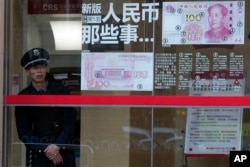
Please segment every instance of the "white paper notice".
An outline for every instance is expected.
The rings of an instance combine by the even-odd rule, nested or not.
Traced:
[[[209,107],[192,107],[188,108],[187,115],[186,131],[185,142],[185,154],[223,154],[228,155],[230,151],[242,150],[241,149],[242,116],[243,110],[241,107],[222,107],[213,106]],[[197,72],[193,71],[191,74],[192,85],[189,90],[190,97],[191,96],[240,96],[244,95],[244,71],[211,71]]]
[[[229,154],[230,151],[240,150],[241,146],[242,114],[242,110],[237,108],[226,108],[190,108],[188,111],[188,122],[186,130],[185,151],[186,154]]]

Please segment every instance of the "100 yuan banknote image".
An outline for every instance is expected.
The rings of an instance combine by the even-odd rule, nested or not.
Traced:
[[[82,52],[81,73],[81,90],[109,90],[132,91],[153,91],[153,53],[117,53],[119,52],[111,53],[106,52],[104,53]]]
[[[245,6],[245,1],[198,1],[192,2],[163,2],[162,13],[163,11],[162,24],[162,45],[181,44],[244,44],[244,28]]]

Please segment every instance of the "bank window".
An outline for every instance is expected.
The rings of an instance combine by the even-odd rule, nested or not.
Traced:
[[[128,167],[139,166],[201,166],[230,166],[230,153],[235,157],[234,161],[243,161],[244,157],[235,156],[236,151],[249,150],[249,114],[248,61],[248,25],[246,21],[248,2],[244,1],[139,1],[105,1],[75,0],[69,1],[17,0],[9,4],[8,61],[8,85],[6,99],[8,110],[8,145],[8,166],[66,165],[67,167],[120,166]]]

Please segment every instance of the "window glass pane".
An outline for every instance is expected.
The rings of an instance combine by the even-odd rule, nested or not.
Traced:
[[[65,152],[71,150],[76,166],[101,167],[111,166],[132,167],[194,166],[229,166],[229,150],[249,150],[249,126],[248,113],[249,103],[248,64],[249,26],[247,21],[249,1],[239,1],[140,1],[64,0],[16,0],[9,3],[8,34],[8,51],[6,57],[8,61],[7,75],[8,85],[6,99],[8,118],[8,140],[4,142],[8,145],[8,166],[22,166],[36,162],[40,156],[47,160],[55,158],[55,154],[45,153],[48,144],[54,143],[60,147],[60,153],[51,163],[61,162],[62,154],[66,164]],[[67,141],[54,140],[70,133],[74,135]],[[70,116],[69,108],[76,112],[74,121]],[[38,91],[39,85],[46,93],[41,95]],[[43,82],[45,74],[49,82]],[[75,129],[67,128],[74,125]],[[224,27],[218,21],[224,22]],[[208,40],[208,34],[213,37]]]

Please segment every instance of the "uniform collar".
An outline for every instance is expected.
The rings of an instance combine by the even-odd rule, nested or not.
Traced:
[[[47,80],[43,88],[39,89],[36,85],[32,83],[32,85],[36,90],[38,92],[42,90],[45,92],[47,91],[48,82]]]

